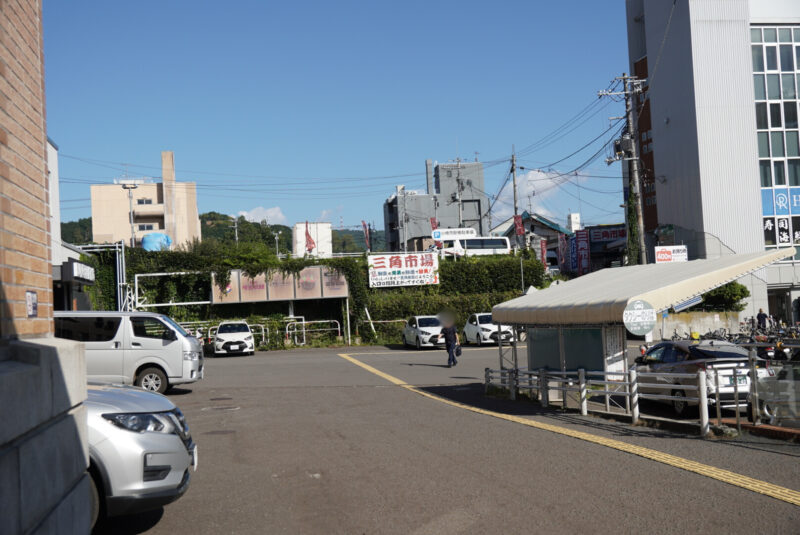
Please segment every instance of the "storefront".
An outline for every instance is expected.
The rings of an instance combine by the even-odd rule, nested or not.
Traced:
[[[91,310],[91,304],[86,289],[95,283],[95,272],[94,268],[75,259],[71,258],[59,265],[53,265],[53,302],[55,310]]]

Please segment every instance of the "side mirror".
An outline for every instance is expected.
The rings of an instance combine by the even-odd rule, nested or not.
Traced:
[[[640,356],[635,358],[635,363],[638,364],[645,364],[645,360],[644,356]]]
[[[173,341],[178,339],[178,337],[176,333],[170,329],[165,333],[164,338],[166,340]]]

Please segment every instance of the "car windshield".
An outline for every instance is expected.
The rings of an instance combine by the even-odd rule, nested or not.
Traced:
[[[493,315],[489,314],[478,315],[478,320],[480,324],[491,324],[492,322],[492,316]]]
[[[723,348],[716,348],[708,346],[700,347],[695,346],[688,348],[692,359],[737,359],[748,358],[748,353],[746,349],[730,346]]]
[[[441,325],[439,319],[434,317],[424,317],[419,319],[417,324],[421,327],[436,327]]]
[[[184,336],[189,336],[188,332],[185,329],[172,319],[170,317],[162,315],[160,319],[165,322],[173,328],[179,333]]]
[[[243,323],[234,323],[230,324],[224,324],[220,325],[217,332],[220,334],[231,333],[241,333],[250,332],[248,325]]]

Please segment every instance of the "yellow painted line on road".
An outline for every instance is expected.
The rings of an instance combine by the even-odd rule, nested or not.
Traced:
[[[338,354],[344,359],[399,386],[422,396],[456,407],[477,413],[574,438],[645,458],[680,469],[691,472],[795,505],[800,507],[800,492],[729,471],[652,449],[588,433],[512,415],[505,414],[476,407],[444,398],[420,389],[358,360],[347,354]]]

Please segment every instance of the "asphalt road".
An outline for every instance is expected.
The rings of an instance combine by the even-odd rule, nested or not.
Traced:
[[[615,532],[797,533],[800,507],[702,475],[602,445],[471,411],[464,407],[475,407],[645,447],[800,492],[800,445],[749,437],[730,440],[711,440],[541,408],[537,404],[485,398],[482,392],[483,368],[497,366],[497,348],[466,349],[457,368],[446,368],[446,355],[442,350],[413,351],[378,347],[277,352],[206,360],[206,379],[187,388],[174,390],[169,396],[185,412],[199,448],[199,467],[184,498],[158,511],[107,521],[100,533],[217,534],[221,533],[364,534],[538,533]],[[337,355],[343,353],[436,397],[410,390]],[[444,404],[441,399],[456,401],[463,405]]]

